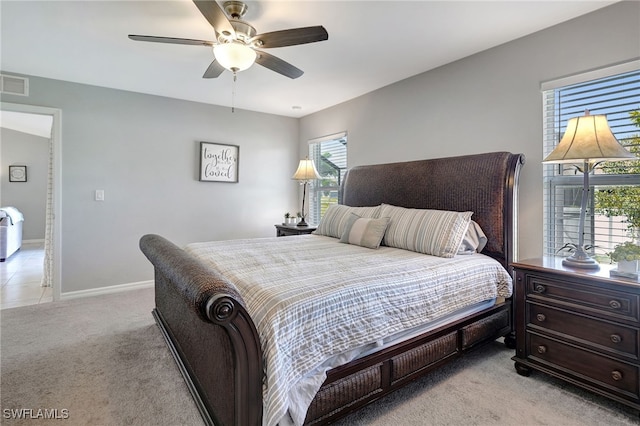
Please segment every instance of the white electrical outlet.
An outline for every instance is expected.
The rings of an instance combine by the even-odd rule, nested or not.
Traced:
[[[95,190],[95,201],[104,201],[104,190],[99,189],[101,190]]]

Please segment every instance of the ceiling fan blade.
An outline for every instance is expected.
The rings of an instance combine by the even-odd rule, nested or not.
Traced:
[[[257,55],[255,62],[271,70],[293,79],[295,79],[303,75],[303,71],[283,60],[267,53],[259,51],[256,51]]]
[[[216,32],[229,36],[233,36],[235,39],[235,31],[225,13],[215,1],[211,0],[193,0],[196,6],[212,26]]]
[[[282,47],[303,44],[323,41],[328,39],[328,34],[323,26],[313,26],[311,27],[304,27],[292,29],[276,31],[257,35],[252,38],[250,42],[255,42],[256,47],[261,48],[269,48]]]
[[[222,65],[218,64],[220,63],[214,59],[209,66],[205,72],[203,76],[203,78],[216,78],[221,75],[221,74],[225,69]]]
[[[151,42],[168,43],[173,44],[192,45],[213,46],[213,42],[204,40],[186,39],[182,38],[162,37],[155,36],[137,35],[131,35],[131,33],[128,37],[133,40],[140,41]]]

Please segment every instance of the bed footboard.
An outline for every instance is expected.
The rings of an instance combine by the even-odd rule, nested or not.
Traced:
[[[262,414],[262,377],[263,369],[261,349],[255,326],[245,309],[244,302],[230,282],[167,240],[157,235],[144,235],[140,241],[140,248],[154,266],[156,307],[152,312],[206,423],[221,425],[256,425],[260,423]]]

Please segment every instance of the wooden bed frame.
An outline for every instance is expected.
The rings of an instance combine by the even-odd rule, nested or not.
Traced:
[[[140,248],[155,267],[155,306],[153,314],[184,377],[205,422],[220,425],[260,425],[262,420],[263,363],[260,342],[253,322],[245,309],[244,301],[225,278],[159,235],[144,235],[140,241]],[[475,212],[473,217],[489,238],[483,253],[497,259],[509,272],[511,262],[515,260],[516,234],[517,180],[524,156],[505,152],[356,167],[348,170],[341,187],[341,204],[353,206],[374,206],[383,203],[406,207]],[[510,299],[483,311],[331,370],[308,410],[306,424],[327,424],[374,401],[481,344],[503,336],[508,346],[513,347],[513,323],[512,304]]]

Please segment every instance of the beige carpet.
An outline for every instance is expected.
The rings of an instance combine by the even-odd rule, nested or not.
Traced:
[[[13,425],[201,425],[202,421],[180,374],[150,313],[153,306],[153,290],[137,290],[124,293],[2,310],[0,314],[1,340],[1,411],[0,424]],[[528,378],[517,375],[510,359],[512,351],[495,342],[431,375],[344,419],[340,425],[638,425],[638,412],[537,373]],[[18,413],[32,418],[19,420],[10,417]],[[46,415],[60,418],[46,420]]]

